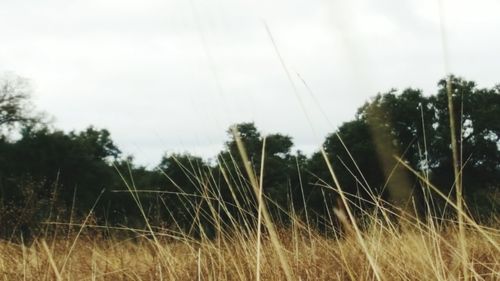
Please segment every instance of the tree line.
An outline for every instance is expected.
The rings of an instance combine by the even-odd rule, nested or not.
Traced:
[[[371,208],[377,200],[411,209],[422,215],[431,210],[437,214],[445,214],[447,207],[445,200],[432,196],[428,187],[429,181],[445,194],[454,195],[454,179],[446,83],[451,83],[462,163],[461,172],[468,212],[479,218],[497,214],[500,202],[500,86],[480,89],[475,82],[456,77],[439,81],[437,93],[426,96],[421,90],[409,88],[402,91],[392,90],[376,95],[359,108],[353,120],[344,123],[326,137],[321,149],[309,156],[294,150],[292,137],[278,133],[263,136],[252,122],[235,124],[236,131],[228,129],[228,138],[223,149],[212,163],[191,154],[165,154],[155,169],[148,169],[134,163],[133,158],[124,155],[113,141],[109,131],[91,126],[82,131],[65,132],[54,128],[34,111],[29,98],[29,84],[25,79],[5,74],[0,80],[0,218],[2,237],[37,234],[53,222],[76,222],[91,216],[96,225],[121,226],[140,229],[145,227],[145,222],[166,229],[177,229],[196,235],[213,233],[214,224],[235,225],[251,228],[257,211],[256,196],[248,179],[245,164],[250,165],[258,179],[263,170],[262,184],[264,197],[271,215],[276,222],[287,224],[292,213],[305,218],[318,227],[331,223],[331,208],[338,205],[338,189],[325,160],[331,163],[340,186],[350,199],[358,215]],[[243,162],[236,139],[241,138],[250,163]],[[421,177],[410,171],[405,165],[417,171]]]

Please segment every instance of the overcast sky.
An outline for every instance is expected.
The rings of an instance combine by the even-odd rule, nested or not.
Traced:
[[[482,87],[490,87],[500,82],[500,0],[452,0],[442,2],[447,50],[444,56],[440,29],[439,4],[438,0],[346,0],[312,1],[280,0],[276,1],[224,0],[32,0],[0,0],[0,72],[9,71],[31,79],[34,89],[34,101],[38,109],[45,111],[55,118],[55,126],[65,130],[82,129],[91,124],[111,131],[113,138],[125,154],[134,154],[138,163],[152,166],[158,163],[163,153],[188,151],[204,157],[213,157],[222,148],[229,125],[237,122],[252,121],[265,133],[279,132],[293,136],[296,147],[311,153],[318,148],[326,135],[333,130],[298,76],[304,79],[335,126],[353,118],[357,108],[375,94],[394,88],[402,89],[410,86],[423,89],[427,94],[435,93],[437,81],[445,75],[444,57],[448,58],[448,71],[475,81]],[[292,80],[288,79],[266,29],[266,23]],[[304,106],[312,124],[308,122],[299,102]]]

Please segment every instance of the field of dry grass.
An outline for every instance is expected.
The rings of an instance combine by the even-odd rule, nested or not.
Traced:
[[[450,224],[441,230],[436,230],[437,225],[418,223],[411,226],[401,226],[396,229],[378,224],[361,234],[366,248],[361,247],[358,240],[347,232],[343,237],[336,237],[333,232],[329,235],[310,231],[298,222],[289,227],[277,230],[278,244],[274,244],[265,234],[261,238],[259,276],[257,276],[257,233],[220,233],[220,238],[195,240],[186,237],[168,238],[157,232],[156,238],[116,239],[99,238],[85,233],[77,237],[48,240],[38,239],[27,245],[5,241],[0,243],[0,271],[2,280],[255,280],[259,278],[263,280],[335,280],[397,280],[463,280],[462,259],[458,230]],[[466,231],[467,271],[471,280],[500,280],[500,257],[498,249],[500,234],[497,229],[483,228],[480,232],[474,227],[468,226]],[[372,256],[375,267],[367,260],[367,255]]]
[[[199,221],[200,237],[195,239],[189,233],[150,225],[143,210],[146,226],[142,229],[121,228],[117,229],[92,224],[91,215],[80,223],[74,224],[47,222],[54,231],[26,243],[21,239],[0,241],[0,275],[3,280],[363,280],[500,280],[500,234],[498,218],[492,217],[486,225],[475,222],[453,198],[442,193],[419,174],[428,191],[446,201],[456,220],[437,217],[428,204],[427,216],[417,218],[410,210],[393,205],[381,204],[373,194],[372,210],[361,215],[353,215],[353,209],[363,210],[353,199],[363,199],[344,193],[338,183],[336,189],[339,200],[336,206],[327,206],[326,227],[318,228],[310,224],[307,216],[295,214],[292,207],[289,211],[282,210],[288,217],[286,224],[277,224],[268,211],[269,200],[265,200],[262,193],[262,183],[247,163],[248,185],[254,190],[256,198],[254,209],[259,212],[243,223],[229,213],[224,228],[221,217],[212,212],[215,235],[206,235]],[[226,211],[222,198],[214,198],[200,179],[200,192],[211,210],[215,210],[214,201]],[[243,143],[237,139],[243,162],[248,163]],[[136,187],[128,186],[131,193],[141,209]],[[334,170],[329,166],[332,177],[336,180]],[[60,235],[54,235],[62,228],[72,231],[59,231]],[[108,235],[116,231],[122,235]]]
[[[295,214],[293,210],[287,212],[289,223],[278,225],[268,212],[269,200],[263,200],[262,184],[250,168],[246,166],[250,184],[254,189],[256,197],[255,208],[257,214],[244,223],[238,222],[230,213],[225,227],[221,227],[221,217],[214,216],[215,235],[206,235],[200,223],[200,238],[195,238],[186,232],[153,226],[146,221],[146,227],[142,229],[121,228],[117,229],[92,224],[90,215],[82,222],[74,225],[47,222],[53,229],[73,229],[56,235],[46,235],[25,243],[21,240],[0,242],[0,275],[3,280],[500,280],[500,234],[498,218],[492,217],[487,224],[477,223],[449,197],[434,189],[435,195],[443,198],[456,215],[461,216],[460,220],[433,216],[430,207],[426,216],[417,218],[411,211],[373,201],[375,208],[363,215],[353,215],[353,208],[361,208],[338,187],[339,204],[329,207],[326,227],[318,228],[310,224],[307,216]],[[203,195],[210,209],[216,209],[213,202],[224,203],[213,199],[206,189]],[[240,142],[242,157],[246,157],[243,146]],[[101,235],[115,231],[121,235]],[[135,187],[129,187],[133,197]],[[429,190],[435,188],[427,182]],[[244,227],[252,224],[258,227]]]
[[[426,216],[418,216],[409,208],[390,204],[371,192],[368,199],[345,193],[337,180],[334,170],[323,150],[324,158],[335,185],[325,187],[336,191],[339,200],[336,206],[326,206],[328,217],[324,218],[327,226],[320,229],[310,224],[307,213],[299,215],[291,211],[282,210],[288,217],[286,224],[277,224],[270,214],[268,204],[274,204],[263,195],[264,159],[258,172],[250,166],[244,145],[235,130],[234,134],[245,168],[238,175],[254,192],[253,210],[258,212],[242,222],[229,212],[225,202],[203,178],[198,178],[200,198],[206,201],[215,231],[213,235],[204,234],[199,220],[200,237],[195,239],[189,233],[156,227],[150,224],[137,196],[138,189],[132,185],[127,187],[144,217],[146,224],[144,229],[123,228],[118,230],[129,234],[101,236],[102,229],[115,230],[104,226],[92,225],[89,215],[82,223],[74,225],[46,222],[56,228],[60,225],[76,230],[70,235],[45,235],[28,242],[0,241],[0,279],[6,280],[378,280],[500,280],[500,220],[496,217],[490,217],[487,224],[477,223],[468,213],[461,194],[461,162],[455,158],[455,196],[444,194],[429,182],[426,175],[413,170],[402,159],[397,162],[416,175],[425,189]],[[447,218],[438,216],[431,206],[434,196],[445,202],[452,215]],[[370,201],[373,207],[369,213],[355,202],[359,200]],[[218,212],[227,212],[224,224]],[[456,145],[452,145],[454,158],[458,155]],[[241,214],[248,214],[247,210],[240,208]],[[354,210],[365,212],[355,216]],[[265,155],[265,139],[262,151]],[[451,143],[456,144],[455,135]]]

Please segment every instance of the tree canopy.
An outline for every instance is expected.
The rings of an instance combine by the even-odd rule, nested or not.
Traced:
[[[124,155],[112,139],[110,131],[91,126],[81,131],[64,132],[33,118],[27,80],[10,76],[0,78],[0,128],[5,133],[16,129],[20,137],[13,139],[3,136],[0,140],[0,221],[5,227],[1,236],[17,231],[36,230],[42,221],[73,215],[84,216],[92,209],[97,222],[115,225],[142,226],[145,218],[168,227],[185,229],[196,235],[210,233],[213,223],[232,223],[247,224],[257,213],[256,197],[248,180],[232,129],[228,130],[226,145],[213,164],[189,153],[164,155],[156,168],[150,169],[134,164],[133,157]],[[454,193],[454,181],[447,101],[447,80],[451,83],[460,147],[465,198],[471,212],[486,214],[498,211],[500,184],[500,87],[480,88],[473,82],[456,77],[439,81],[436,95],[425,95],[421,90],[410,88],[399,91],[394,89],[377,95],[360,107],[353,120],[342,123],[337,130],[327,135],[322,146],[335,171],[342,189],[352,198],[357,198],[362,208],[371,208],[366,202],[375,198],[405,204],[416,202],[418,208],[422,207],[422,199],[426,194],[425,184],[398,162],[397,157],[424,175],[445,193]],[[243,143],[255,176],[262,180],[263,192],[274,219],[286,224],[288,209],[301,216],[306,211],[319,227],[326,222],[330,211],[327,206],[335,205],[337,194],[333,191],[336,187],[327,168],[322,152],[318,151],[309,156],[294,150],[293,138],[277,132],[263,136],[254,123],[240,123],[233,126]],[[225,208],[223,222],[214,220],[215,213],[221,213],[221,208]],[[193,229],[194,219],[208,226],[204,229]],[[443,202],[436,201],[437,208],[444,207]]]

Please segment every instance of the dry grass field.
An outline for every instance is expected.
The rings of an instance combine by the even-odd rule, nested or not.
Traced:
[[[38,239],[28,245],[5,242],[0,242],[0,270],[2,280],[258,280],[337,280],[464,280],[461,264],[464,258],[460,250],[460,238],[457,228],[450,223],[442,228],[430,223],[417,223],[410,226],[400,226],[398,230],[379,224],[364,232],[361,237],[366,248],[362,247],[354,234],[341,237],[330,236],[310,231],[298,222],[288,228],[277,230],[277,244],[264,234],[261,238],[260,256],[257,252],[257,233],[222,233],[218,239],[192,240],[184,236],[167,237],[158,232],[155,238],[119,239],[108,239],[96,237],[86,233],[66,239]],[[467,275],[472,280],[500,280],[500,257],[498,248],[500,237],[498,230],[468,226],[465,238],[467,257]],[[259,278],[257,274],[257,260],[259,260]],[[373,265],[369,261],[368,256],[373,260]]]
[[[52,233],[25,243],[6,241],[0,242],[0,279],[5,280],[500,280],[500,234],[498,218],[492,218],[485,224],[476,223],[452,198],[443,194],[428,182],[427,187],[436,196],[441,196],[460,219],[456,220],[434,216],[430,205],[426,216],[417,218],[411,211],[374,201],[375,208],[361,216],[353,214],[353,209],[359,208],[354,197],[346,195],[339,186],[336,190],[340,194],[338,206],[331,206],[326,219],[331,225],[320,230],[309,223],[307,217],[287,210],[289,224],[277,224],[270,216],[267,205],[272,203],[262,197],[262,183],[248,165],[248,182],[254,189],[257,200],[256,205],[257,215],[242,224],[229,214],[226,223],[213,213],[215,234],[209,238],[200,227],[200,237],[195,239],[187,233],[166,228],[160,228],[149,224],[143,229],[124,228],[107,230],[125,232],[129,235],[102,235],[104,226],[94,225],[90,215],[81,223],[74,224],[47,222],[55,229]],[[207,189],[202,193],[210,210],[215,210],[213,195]],[[74,229],[71,235],[61,231],[57,234],[57,229]],[[238,142],[244,160],[246,156],[243,144]],[[129,191],[134,195],[135,187],[131,186]],[[243,227],[250,224],[258,227]],[[333,178],[335,174],[330,166]]]

